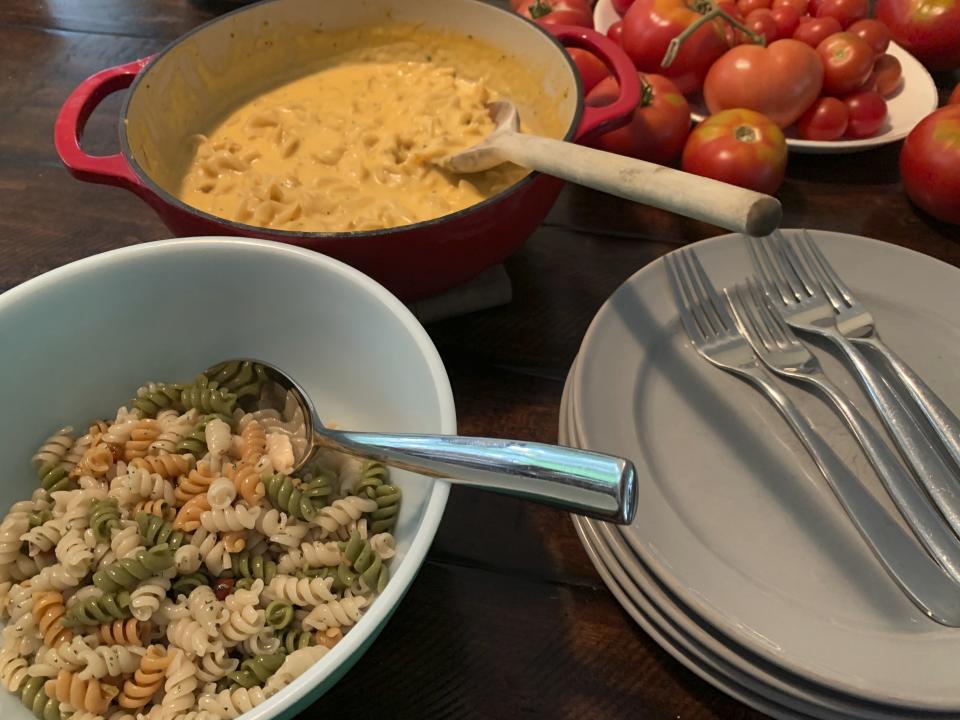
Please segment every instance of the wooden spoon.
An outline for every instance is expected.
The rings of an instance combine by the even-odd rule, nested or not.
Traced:
[[[611,194],[707,222],[731,230],[756,236],[765,236],[777,229],[782,217],[782,207],[776,198],[712,179],[699,176],[656,164],[549,138],[519,132],[519,114],[512,101],[500,100],[489,105],[496,128],[486,139],[471,148],[443,159],[438,165],[455,173],[474,173],[489,169],[505,162],[510,162]]]

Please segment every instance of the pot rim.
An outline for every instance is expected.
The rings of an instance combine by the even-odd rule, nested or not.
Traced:
[[[119,141],[122,154],[146,189],[169,205],[209,222],[215,222],[243,236],[268,236],[272,238],[281,238],[294,243],[327,239],[360,238],[395,235],[428,228],[461,219],[473,213],[482,211],[521,190],[541,177],[541,172],[532,171],[518,182],[480,202],[457,211],[417,223],[371,230],[335,232],[297,231],[270,228],[242,223],[205,212],[186,203],[157,184],[140,165],[132,153],[127,136],[127,117],[130,103],[140,84],[159,60],[193,35],[216,23],[248,11],[254,7],[286,0],[262,0],[213,18],[179,36],[150,58],[149,63],[134,79],[125,98],[120,112]],[[573,117],[562,141],[573,142],[584,113],[584,95],[582,82],[573,59],[556,36],[532,20],[481,0],[458,0],[494,9],[506,16],[531,26],[550,40],[566,62],[574,82],[576,93],[576,104]]]

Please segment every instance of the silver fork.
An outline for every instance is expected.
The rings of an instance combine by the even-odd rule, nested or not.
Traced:
[[[761,390],[783,416],[805,446],[844,509],[868,546],[898,587],[928,617],[944,625],[960,628],[960,588],[889,515],[834,453],[789,398],[782,392],[738,329],[725,303],[716,292],[693,251],[680,250],[665,256],[668,275],[682,323],[694,347],[702,357],[717,367],[743,378]]]
[[[779,233],[768,241],[751,238],[747,242],[757,271],[766,291],[784,320],[793,328],[826,337],[839,348],[855,371],[884,424],[918,479],[930,496],[955,534],[960,538],[960,481],[938,452],[918,424],[876,369],[838,328],[836,319],[840,318],[821,287],[791,245]]]
[[[940,439],[956,466],[960,469],[960,420],[905,362],[881,340],[871,313],[856,297],[835,271],[807,231],[803,229],[800,240],[795,240],[795,244],[806,262],[815,275],[821,287],[837,314],[835,321],[838,330],[856,345],[872,348],[880,354],[899,378]]]

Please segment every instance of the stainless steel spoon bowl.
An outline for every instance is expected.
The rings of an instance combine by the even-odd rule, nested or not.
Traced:
[[[584,516],[622,524],[632,522],[636,508],[636,476],[634,466],[629,460],[589,451],[526,441],[444,435],[412,435],[333,430],[324,426],[307,394],[299,384],[277,367],[258,360],[238,359],[216,364],[203,373],[211,380],[236,392],[243,410],[282,409],[291,395],[301,408],[306,426],[307,450],[296,460],[295,471],[307,464],[318,449],[325,448],[376,460],[387,465],[434,477],[443,478],[452,483],[485,489],[552,506]]]

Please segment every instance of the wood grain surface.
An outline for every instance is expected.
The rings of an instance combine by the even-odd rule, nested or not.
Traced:
[[[428,560],[391,622],[356,666],[309,713],[346,712],[360,717],[423,718],[547,718],[756,719],[765,717],[721,693],[676,662],[639,629],[604,586],[579,543],[569,518],[560,512],[456,487]],[[122,190],[78,182],[67,175],[53,149],[51,128],[60,105],[80,80],[101,69],[153,53],[189,29],[241,4],[224,0],[2,0],[0,18],[0,292],[67,262],[114,248],[167,237],[171,234],[142,202]],[[567,187],[541,227],[506,265],[515,289],[512,304],[428,326],[450,373],[462,433],[556,442],[559,402],[564,379],[591,318],[614,289],[637,270],[671,249],[719,233],[715,228],[576,187]],[[784,226],[819,228],[868,235],[918,250],[955,265],[960,264],[960,228],[941,224],[912,207],[900,188],[897,171],[898,145],[848,156],[790,156],[787,180],[779,194],[785,210]],[[116,121],[122,93],[105,100],[88,125],[83,146],[96,154],[116,151]],[[938,85],[946,92],[954,79],[940,75]]]

